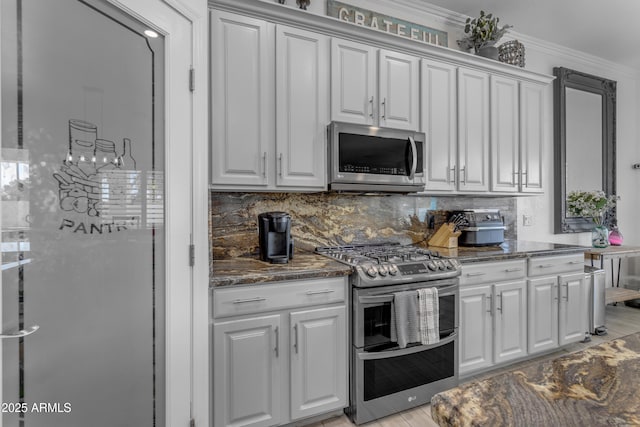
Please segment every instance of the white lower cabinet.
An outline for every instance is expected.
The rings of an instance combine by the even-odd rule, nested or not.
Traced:
[[[524,279],[512,282],[502,283],[494,285],[494,317],[495,321],[494,326],[494,363],[498,364],[523,357],[527,355],[527,304],[526,283]]]
[[[559,293],[560,297],[559,302],[559,345],[564,345],[583,340],[588,330],[588,290],[584,272],[564,275],[559,276]]]
[[[584,254],[577,254],[531,257],[527,259],[464,264],[460,280],[460,358],[459,373],[463,376],[583,340],[588,330],[588,287],[583,268]]]
[[[271,426],[280,424],[284,419],[281,412],[282,384],[282,361],[279,335],[282,330],[280,314],[218,323],[214,325],[213,339],[214,355],[214,426]]]
[[[341,408],[345,406],[346,398],[345,378],[347,378],[347,366],[345,362],[346,346],[346,313],[345,306],[300,311],[291,313],[290,318],[293,331],[293,352],[291,358],[291,419],[295,420],[319,414],[328,410]]]
[[[558,282],[556,276],[549,277],[537,278],[528,280],[529,313],[528,326],[528,351],[532,354],[556,348],[558,345],[558,321],[559,317],[558,308]]]
[[[493,366],[492,352],[493,348],[493,318],[491,310],[492,286],[471,286],[460,289],[460,339],[459,372],[462,374]]]
[[[527,324],[527,300],[525,276],[525,260],[463,265],[460,292],[460,360],[459,373],[463,375],[491,367],[495,365],[526,356],[527,352],[526,330]]]
[[[528,350],[531,355],[583,340],[588,330],[588,284],[585,278],[583,267],[583,254],[575,255],[555,257],[531,258],[529,262],[529,278],[528,283],[529,307],[528,330]]]
[[[347,348],[346,293],[346,278],[286,282],[251,286],[215,288],[213,292],[213,368],[214,426],[274,426],[341,409],[347,406],[348,357]]]

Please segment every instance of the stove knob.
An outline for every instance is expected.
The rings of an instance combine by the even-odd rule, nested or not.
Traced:
[[[395,276],[398,272],[399,271],[397,266],[395,264],[391,264],[387,267],[389,267],[389,274]]]
[[[378,271],[374,265],[370,264],[363,266],[363,268],[368,276],[369,276],[373,278],[377,277]]]
[[[435,261],[439,270],[445,270],[445,268],[446,268],[443,260],[437,260]]]
[[[437,270],[437,266],[435,262],[433,261],[428,261],[427,264],[428,269],[432,271],[433,271]]]
[[[385,276],[387,275],[389,271],[387,266],[384,264],[382,264],[378,266],[378,272],[381,276]]]
[[[447,270],[453,270],[455,268],[451,260],[446,260],[444,262]]]

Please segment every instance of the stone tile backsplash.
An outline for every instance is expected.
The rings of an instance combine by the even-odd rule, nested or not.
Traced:
[[[296,251],[313,251],[315,247],[391,241],[407,244],[420,242],[428,239],[433,234],[445,217],[446,211],[469,208],[499,208],[507,226],[504,238],[515,239],[516,227],[515,218],[516,202],[514,197],[444,197],[413,195],[366,195],[342,193],[226,193],[210,192],[210,234],[211,254],[213,259],[224,259],[242,256],[258,256],[257,218],[259,213],[271,211],[286,211],[292,216],[292,233]]]

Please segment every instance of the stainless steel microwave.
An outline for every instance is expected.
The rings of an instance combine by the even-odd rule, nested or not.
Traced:
[[[341,191],[390,192],[416,192],[424,190],[426,182],[425,165],[426,142],[425,134],[419,132],[339,122],[332,122],[328,127],[328,141],[329,189]]]

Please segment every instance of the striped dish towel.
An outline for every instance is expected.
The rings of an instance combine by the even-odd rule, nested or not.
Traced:
[[[418,289],[419,309],[419,328],[421,344],[426,345],[438,343],[440,338],[439,329],[439,307],[438,290],[434,286],[433,288]]]

